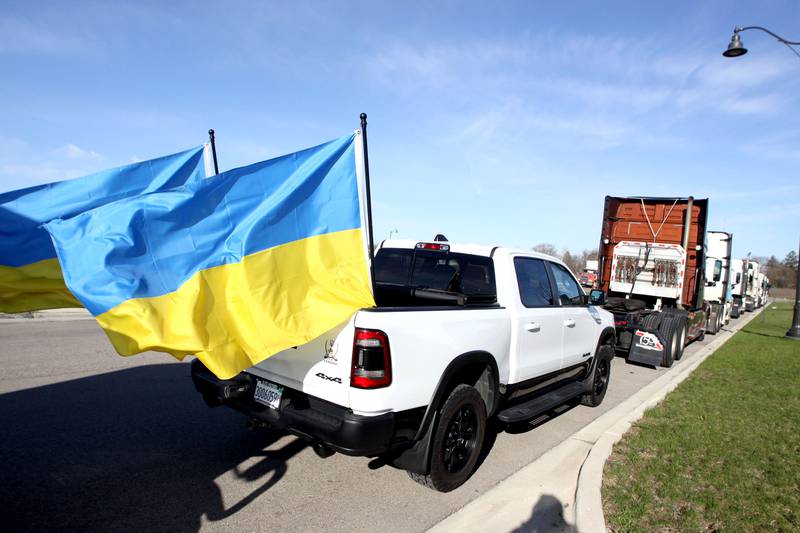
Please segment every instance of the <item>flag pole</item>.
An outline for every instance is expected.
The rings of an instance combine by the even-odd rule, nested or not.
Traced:
[[[212,154],[215,175],[219,174],[217,156],[215,141],[215,133],[214,129],[209,129],[208,131]]]
[[[370,266],[370,272],[373,296],[376,294],[376,286],[374,266],[374,249],[371,195],[368,156],[367,131],[367,113],[360,113],[360,119],[363,147],[363,155],[365,182],[365,186],[367,209],[368,239]]]

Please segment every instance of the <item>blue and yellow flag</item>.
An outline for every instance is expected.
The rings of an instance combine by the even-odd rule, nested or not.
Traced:
[[[203,146],[153,160],[120,167],[76,179],[47,184],[0,194],[0,312],[13,313],[38,310],[81,306],[65,285],[52,241],[42,224],[58,218],[64,219],[117,200],[150,192],[173,188],[204,178]]]
[[[45,226],[53,238],[68,287],[92,313],[122,356],[149,350],[167,352],[180,359],[194,353],[220,378],[226,379],[280,351],[307,342],[347,320],[357,309],[373,306],[356,166],[357,133],[296,153],[219,174],[200,183],[119,201],[65,220],[52,221]]]

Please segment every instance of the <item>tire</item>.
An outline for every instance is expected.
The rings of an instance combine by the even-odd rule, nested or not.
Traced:
[[[614,347],[606,344],[599,347],[596,355],[597,359],[591,378],[591,391],[581,397],[581,404],[586,406],[593,407],[599,406],[602,402],[606,393],[610,379],[611,371],[611,363],[614,357]]]
[[[678,327],[680,323],[680,317],[675,315],[668,314],[664,314],[658,329],[665,342],[664,352],[662,357],[661,366],[668,368],[674,363],[675,357],[679,352],[679,334]]]
[[[470,477],[479,457],[485,433],[487,416],[485,403],[476,389],[466,384],[460,384],[452,391],[439,411],[440,415],[433,437],[430,462],[430,470],[428,474],[408,473],[412,480],[440,492],[449,492],[459,487]]]
[[[662,313],[656,312],[647,315],[641,319],[640,324],[645,328],[654,330],[658,330],[663,317]]]
[[[714,335],[718,332],[719,328],[718,321],[720,312],[717,305],[712,305],[710,308],[709,315],[707,321],[707,329],[708,333]]]
[[[680,316],[679,318],[678,333],[679,331],[678,352],[675,356],[675,360],[677,361],[681,359],[684,353],[687,342],[688,334],[688,320],[684,317]]]

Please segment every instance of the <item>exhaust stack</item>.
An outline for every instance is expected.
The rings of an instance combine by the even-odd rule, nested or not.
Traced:
[[[689,254],[688,246],[689,242],[689,234],[691,223],[694,198],[690,195],[688,198],[683,231],[682,246],[687,255]],[[677,301],[678,305],[682,305],[683,301],[683,290],[681,290]]]

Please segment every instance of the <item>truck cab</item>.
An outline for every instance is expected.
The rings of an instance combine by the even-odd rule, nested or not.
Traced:
[[[599,249],[599,272],[598,289],[604,296],[605,308],[614,314],[617,331],[617,349],[630,361],[648,365],[668,367],[681,358],[686,343],[704,337],[709,306],[704,300],[705,280],[706,225],[708,214],[708,200],[695,198],[625,197],[606,196]]]
[[[704,297],[709,306],[709,311],[706,323],[706,329],[708,333],[715,334],[722,329],[723,325],[727,323],[730,317],[732,308],[731,257],[733,237],[730,233],[718,231],[709,231],[707,235],[706,266],[705,265],[706,279]]]

